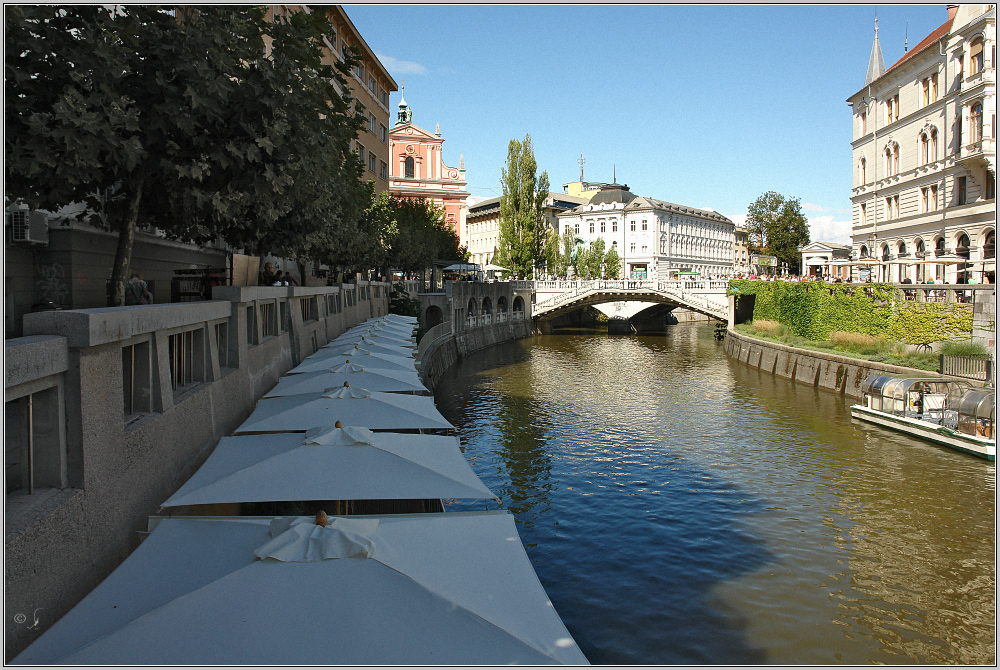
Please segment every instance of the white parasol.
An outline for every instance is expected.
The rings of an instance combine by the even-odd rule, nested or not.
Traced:
[[[184,665],[429,665],[584,664],[588,663],[550,603],[524,551],[512,517],[507,511],[347,518],[336,517],[324,528],[305,518],[166,518],[159,521],[147,539],[102,583],[14,660],[15,664]]]
[[[342,428],[323,427],[300,433],[224,437],[204,464],[176,493],[163,503],[163,507],[227,503],[318,500],[443,499],[496,499],[495,495],[479,480],[461,453],[458,438],[451,436],[375,433],[365,428],[346,426]]]
[[[377,430],[455,429],[435,407],[432,397],[368,391],[362,388],[341,387],[328,389],[324,392],[261,399],[250,416],[233,434],[304,432],[314,427],[331,425],[340,420],[344,425],[361,426]]]

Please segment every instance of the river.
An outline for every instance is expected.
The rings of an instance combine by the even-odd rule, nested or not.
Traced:
[[[994,664],[996,615],[995,468],[992,463],[851,420],[849,398],[761,373],[728,359],[707,323],[671,326],[664,335],[619,338],[592,331],[574,331],[507,343],[466,357],[448,371],[435,390],[438,408],[458,428],[473,469],[514,516],[529,558],[560,616],[589,660],[596,664]],[[451,501],[448,511],[484,508]]]

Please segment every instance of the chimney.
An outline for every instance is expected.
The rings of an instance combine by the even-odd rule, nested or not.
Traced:
[[[953,21],[960,5],[954,4],[947,5],[948,17],[948,21]]]

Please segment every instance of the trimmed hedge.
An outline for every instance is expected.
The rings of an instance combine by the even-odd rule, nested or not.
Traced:
[[[831,331],[844,331],[891,339],[910,344],[925,344],[961,337],[971,337],[973,314],[972,304],[919,303],[897,300],[895,288],[887,284],[828,284],[824,282],[798,282],[747,280],[731,280],[728,294],[737,296],[751,294],[756,296],[753,318],[777,321],[787,327],[793,334],[815,341],[826,340]]]

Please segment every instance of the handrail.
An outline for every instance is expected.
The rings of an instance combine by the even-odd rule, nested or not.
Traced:
[[[422,359],[423,355],[435,340],[439,339],[452,333],[452,321],[445,321],[431,328],[426,331],[418,344],[417,349],[416,358],[418,361]]]

